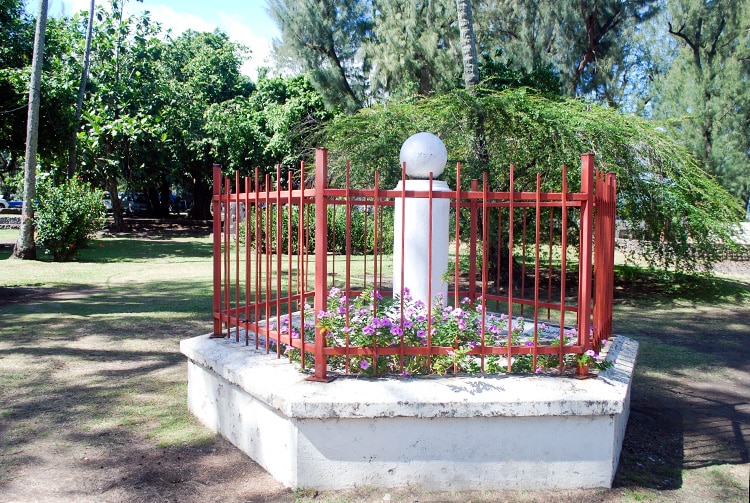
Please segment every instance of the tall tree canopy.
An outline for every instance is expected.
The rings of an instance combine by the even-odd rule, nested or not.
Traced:
[[[333,172],[341,175],[344,160],[352,160],[352,184],[367,186],[371,182],[374,169],[380,170],[382,187],[393,187],[400,178],[399,149],[404,139],[421,130],[438,134],[447,146],[450,161],[444,177],[450,184],[455,178],[455,162],[462,161],[464,178],[477,177],[487,167],[493,189],[506,190],[507,173],[511,162],[516,166],[516,190],[533,190],[537,171],[543,173],[544,190],[560,190],[560,175],[563,163],[569,165],[570,184],[577,187],[581,152],[595,152],[598,167],[618,175],[619,216],[629,222],[636,238],[642,241],[642,256],[652,264],[663,268],[691,269],[707,266],[719,259],[716,240],[730,241],[735,230],[731,223],[740,217],[741,209],[735,200],[710,177],[706,175],[688,152],[644,120],[622,115],[611,109],[568,99],[550,99],[524,88],[499,92],[486,91],[474,94],[461,90],[421,100],[392,103],[386,108],[369,108],[351,116],[337,116],[327,128],[324,139],[331,152]],[[473,151],[473,112],[476,108],[484,111],[488,164],[476,163]]]
[[[750,0],[719,0],[708,2],[701,0],[669,0],[666,15],[661,19],[679,51],[664,78],[660,80],[659,100],[656,106],[657,116],[667,120],[675,136],[683,140],[728,189],[739,197],[747,197],[750,187]]]
[[[370,35],[371,21],[370,1],[366,0],[268,0],[269,12],[279,26],[282,38],[274,42],[275,57],[286,66],[300,73],[311,72],[311,80],[330,107],[337,107],[350,112],[361,108],[366,101],[367,95],[366,75],[369,65],[361,50],[363,39]]]

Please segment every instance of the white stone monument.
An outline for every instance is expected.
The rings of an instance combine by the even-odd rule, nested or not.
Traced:
[[[402,257],[403,259],[403,284],[410,292],[412,297],[425,303],[442,293],[443,297],[447,297],[448,285],[442,278],[448,267],[450,198],[433,198],[431,202],[427,197],[408,197],[395,199],[393,289],[395,297],[401,293]],[[442,141],[435,135],[425,132],[420,132],[408,138],[402,146],[400,153],[400,161],[406,165],[406,174],[410,179],[405,181],[405,191],[428,191],[430,187],[430,172],[433,176],[432,189],[433,193],[450,192],[446,181],[436,180],[443,172],[447,161],[447,150]],[[430,237],[432,242],[431,271],[429,251]],[[399,182],[395,190],[402,190],[402,182]],[[432,223],[430,223],[430,208],[432,212]],[[403,258],[401,252],[402,244],[403,234]]]

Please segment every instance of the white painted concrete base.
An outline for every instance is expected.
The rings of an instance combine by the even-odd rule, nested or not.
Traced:
[[[203,336],[181,341],[181,350],[188,358],[188,408],[207,426],[227,438],[288,487],[330,490],[363,486],[384,488],[417,485],[429,490],[610,487],[616,471],[629,412],[630,386],[638,348],[637,342],[620,336],[612,343],[607,356],[617,364],[594,379],[580,380],[562,377],[520,376],[409,378],[372,379],[340,378],[328,384],[306,381],[292,364],[227,340]]]

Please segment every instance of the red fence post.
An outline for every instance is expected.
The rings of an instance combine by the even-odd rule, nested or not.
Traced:
[[[327,309],[327,267],[328,245],[327,202],[325,191],[327,187],[327,177],[328,153],[327,149],[317,148],[316,153],[315,198],[315,286],[314,299],[315,333],[314,354],[315,358],[314,375],[307,380],[323,382],[328,382],[333,379],[327,377],[327,362],[323,351],[326,341],[326,332],[317,325],[317,317],[320,312]],[[303,332],[302,326],[299,331]]]
[[[596,339],[594,343],[598,346],[602,340],[612,336],[613,297],[614,291],[614,260],[616,205],[616,177],[614,173],[608,173],[603,177],[597,176],[595,228],[596,237],[595,242],[595,277],[594,282],[595,288],[594,321]]]
[[[581,163],[581,193],[587,198],[582,202],[581,211],[581,237],[579,261],[579,287],[578,310],[578,343],[583,345],[585,351],[592,347],[590,334],[592,306],[592,255],[594,195],[593,190],[594,168],[594,153],[582,154]]]
[[[212,200],[213,220],[213,311],[214,322],[212,337],[223,337],[221,317],[221,278],[222,264],[221,241],[222,236],[221,231],[221,203],[220,199],[222,178],[220,165],[214,163],[213,168],[213,196]]]

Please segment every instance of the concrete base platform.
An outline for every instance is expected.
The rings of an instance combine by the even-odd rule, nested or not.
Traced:
[[[310,382],[289,362],[231,341],[202,336],[182,341],[181,350],[188,358],[188,407],[208,428],[220,433],[288,487],[333,490],[362,486],[383,488],[416,485],[431,490],[521,489],[610,487],[616,471],[629,412],[631,382],[638,348],[637,341],[618,336],[610,343],[607,358],[617,363],[594,379],[541,376],[440,377],[371,379],[341,377],[330,383]]]

